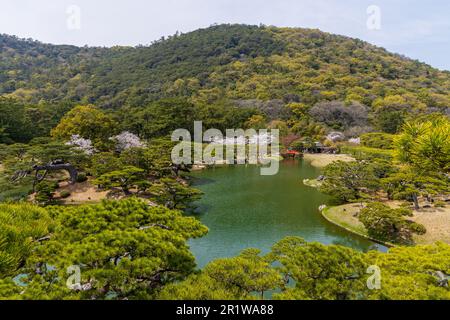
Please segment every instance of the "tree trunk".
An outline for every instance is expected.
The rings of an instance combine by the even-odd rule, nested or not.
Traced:
[[[418,196],[416,194],[412,194],[414,195],[412,196],[415,208],[415,210],[419,210],[420,208],[418,200]]]
[[[64,164],[51,164],[39,166],[34,166],[33,168],[36,172],[36,173],[43,170],[47,171],[51,171],[64,170],[68,171],[70,175],[70,183],[72,184],[76,183],[77,178],[78,176],[78,172],[76,168],[72,165],[68,163]]]

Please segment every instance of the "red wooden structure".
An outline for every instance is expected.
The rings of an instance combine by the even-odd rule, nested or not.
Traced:
[[[296,158],[297,157],[301,157],[302,155],[302,153],[298,151],[293,150],[289,150],[285,152],[282,155],[285,157],[292,157]]]

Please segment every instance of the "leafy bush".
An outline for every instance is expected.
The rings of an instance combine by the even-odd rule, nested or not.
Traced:
[[[46,205],[53,203],[55,192],[58,186],[57,183],[52,182],[48,181],[42,181],[36,185],[36,193],[35,198],[36,202]]]
[[[86,174],[82,173],[79,173],[76,180],[77,183],[81,183],[87,181],[87,177]]]
[[[353,155],[356,159],[361,160],[368,160],[381,159],[391,161],[394,156],[394,152],[391,150],[386,150],[382,149],[372,148],[361,146],[354,146],[344,145],[340,147],[341,152],[344,153]]]
[[[371,148],[386,149],[393,149],[394,147],[394,139],[395,135],[384,133],[374,132],[376,133],[368,133],[361,135],[361,142],[362,146]]]
[[[293,150],[301,152],[303,151],[305,146],[305,142],[302,140],[300,139],[295,141],[290,144],[290,148]]]
[[[71,194],[69,191],[65,190],[64,190],[60,192],[60,197],[64,199],[69,197]]]

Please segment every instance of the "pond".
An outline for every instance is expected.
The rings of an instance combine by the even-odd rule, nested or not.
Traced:
[[[220,258],[237,256],[244,248],[258,248],[264,253],[268,252],[273,244],[287,236],[299,236],[308,241],[314,241],[326,244],[340,244],[364,251],[374,247],[379,247],[375,243],[348,232],[326,221],[320,214],[318,210],[319,206],[328,202],[329,198],[316,189],[303,185],[303,179],[315,178],[320,174],[320,170],[311,166],[306,160],[286,160],[281,162],[279,173],[273,176],[261,176],[259,166],[223,166],[192,173],[193,185],[205,193],[203,197],[198,203],[197,216],[209,229],[209,233],[203,238],[191,240],[189,244],[197,260],[198,266],[202,267],[212,260]]]

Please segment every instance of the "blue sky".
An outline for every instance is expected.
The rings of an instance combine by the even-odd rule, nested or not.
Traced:
[[[93,45],[102,46],[147,44],[161,37],[173,34],[177,31],[186,32],[218,23],[232,23],[261,24],[280,26],[318,28],[325,31],[359,38],[401,54],[420,60],[440,69],[450,70],[450,0],[370,0],[258,0],[126,0],[21,0],[7,1],[3,0],[0,12],[0,32],[57,44]],[[371,4],[380,8],[380,30],[372,30],[367,27],[368,14],[367,9]],[[69,21],[80,21],[79,28],[67,28],[68,19],[74,18],[74,10],[68,15],[67,10],[72,4],[80,8],[80,15]]]

